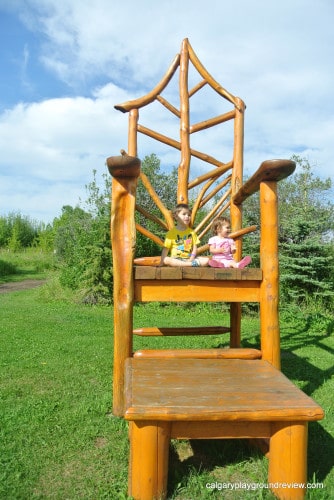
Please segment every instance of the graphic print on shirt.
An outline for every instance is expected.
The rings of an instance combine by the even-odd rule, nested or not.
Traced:
[[[191,232],[190,234],[181,236],[177,233],[176,239],[176,243],[178,256],[183,257],[187,256],[191,253],[192,247],[192,237]]]

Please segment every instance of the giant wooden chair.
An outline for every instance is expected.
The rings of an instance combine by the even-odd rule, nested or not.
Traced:
[[[169,442],[171,438],[193,439],[240,438],[266,439],[269,444],[269,484],[279,498],[303,498],[307,458],[307,422],[324,418],[322,409],[280,373],[280,342],[278,312],[278,241],[277,182],[294,172],[295,164],[288,160],[265,160],[254,175],[243,185],[243,127],[245,106],[242,100],[228,92],[215,81],[198,59],[186,38],[180,52],[159,84],[144,97],[115,106],[119,110],[129,113],[128,152],[106,160],[112,179],[112,214],[111,219],[114,291],[114,358],[113,413],[130,421],[129,494],[139,500],[166,498]],[[175,203],[193,201],[193,225],[202,240],[206,237],[214,217],[228,212],[231,219],[233,235],[237,244],[237,259],[241,257],[243,236],[255,228],[242,228],[242,203],[255,192],[260,191],[260,269],[180,268],[158,267],[158,259],[136,256],[136,230],[162,246],[164,240],[136,221],[135,211],[155,222],[164,232],[174,225],[169,207],[164,206],[154,188],[154,179],[149,179],[141,171],[138,156],[138,132],[163,143],[180,153]],[[231,304],[230,324],[225,327],[168,328],[157,325],[133,330],[133,306],[136,301],[205,302],[226,302]],[[190,335],[216,333],[230,331],[230,348],[196,349],[145,349],[133,353],[133,335]],[[230,123],[233,144],[224,161],[192,147],[191,135]],[[242,348],[240,328],[241,302],[257,302],[260,310],[260,344],[258,349]],[[175,119],[178,139],[172,138],[139,123],[139,109],[159,102]],[[205,117],[192,124],[193,110],[191,100],[206,88],[215,93],[228,109],[214,117]],[[139,178],[158,207],[161,217],[149,213],[136,203],[136,189]],[[162,96],[169,83],[178,72],[179,76],[179,109]],[[200,75],[200,82],[189,89],[189,68]],[[196,215],[204,206],[208,206],[205,218],[196,224]],[[200,253],[208,250],[204,243]],[[189,194],[196,187],[196,196]]]

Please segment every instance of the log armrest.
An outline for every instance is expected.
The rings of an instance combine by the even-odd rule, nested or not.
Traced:
[[[121,156],[114,156],[107,158],[106,163],[110,174],[115,178],[137,178],[140,173],[141,161],[137,158],[129,155],[123,150],[121,150]]]
[[[296,167],[296,163],[291,160],[286,160],[276,159],[274,160],[268,160],[263,162],[258,169],[252,176],[240,189],[233,198],[233,202],[237,205],[241,204],[251,195],[258,191],[262,182],[275,181],[277,182],[287,177],[293,173]]]

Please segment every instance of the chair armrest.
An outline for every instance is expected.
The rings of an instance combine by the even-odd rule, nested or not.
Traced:
[[[283,160],[278,159],[274,160],[268,160],[263,162],[258,169],[247,181],[234,196],[233,199],[234,204],[239,205],[251,195],[258,191],[262,182],[273,181],[277,182],[287,177],[293,173],[296,167],[296,163],[291,160]]]
[[[141,162],[138,158],[127,155],[125,151],[121,149],[121,156],[114,156],[107,158],[106,163],[110,174],[115,178],[137,178],[140,173]]]

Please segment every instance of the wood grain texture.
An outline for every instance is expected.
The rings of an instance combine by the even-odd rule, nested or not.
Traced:
[[[266,361],[258,360],[208,359],[157,359],[133,358],[127,360],[126,387],[126,405],[125,418],[129,420],[161,420],[208,421],[212,420],[235,421],[309,421],[323,418],[323,410],[280,372]]]

